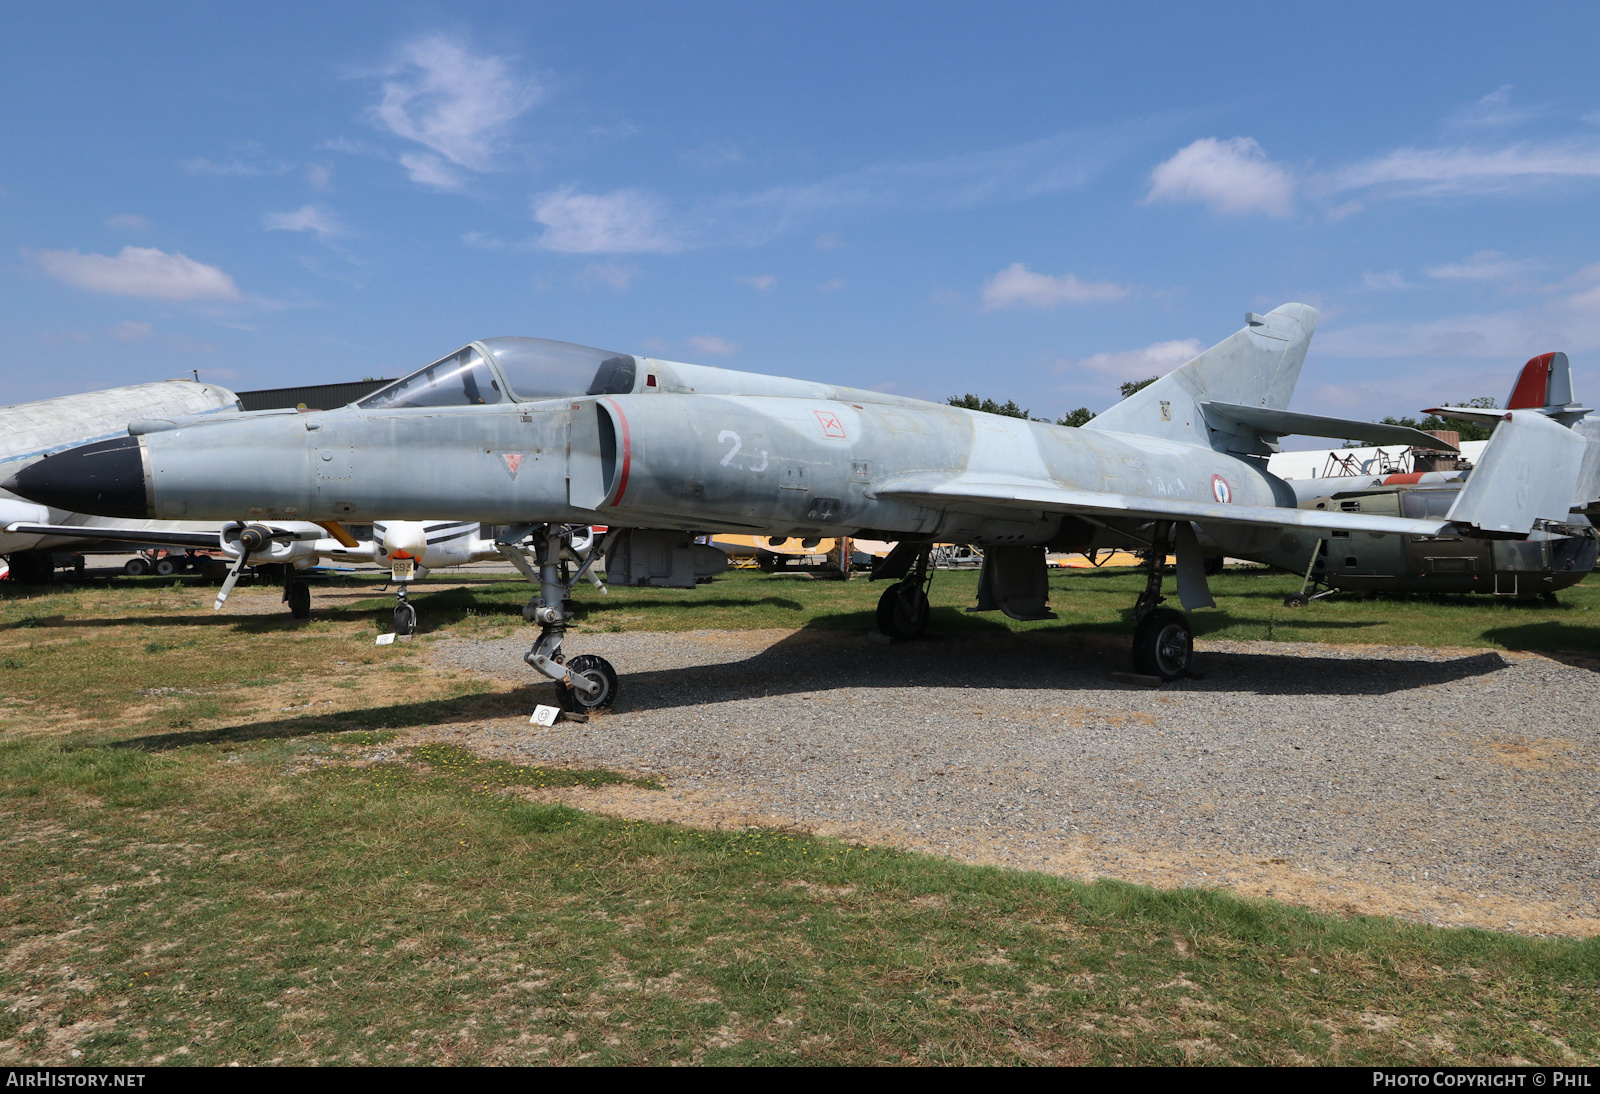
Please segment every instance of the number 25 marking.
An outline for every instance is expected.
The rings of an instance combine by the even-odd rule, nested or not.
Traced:
[[[731,466],[731,462],[742,448],[742,443],[737,433],[730,430],[725,430],[720,432],[717,439],[719,444],[730,440],[734,443],[732,448],[720,461],[721,466]]]

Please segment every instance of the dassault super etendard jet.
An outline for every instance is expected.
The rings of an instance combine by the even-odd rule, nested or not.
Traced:
[[[1247,320],[1247,327],[1078,429],[1003,417],[862,390],[638,357],[538,339],[498,338],[475,342],[345,409],[293,415],[262,413],[191,422],[55,454],[19,473],[3,487],[43,504],[103,515],[226,520],[445,518],[504,525],[507,543],[535,534],[540,592],[523,613],[541,632],[525,661],[558,684],[569,709],[604,708],[616,697],[617,675],[603,657],[562,655],[570,588],[594,562],[594,552],[562,580],[575,555],[563,538],[569,525],[610,525],[605,557],[608,584],[687,586],[726,563],[720,552],[695,542],[697,532],[864,537],[900,543],[873,576],[894,579],[879,605],[879,622],[891,633],[914,634],[927,619],[928,552],[934,541],[977,544],[985,551],[977,610],[999,610],[1017,619],[1049,618],[1045,551],[1133,545],[1151,552],[1147,586],[1135,605],[1134,659],[1139,670],[1171,680],[1187,672],[1193,645],[1186,617],[1163,604],[1161,559],[1175,550],[1178,597],[1187,610],[1211,606],[1198,532],[1229,556],[1262,559],[1318,534],[1526,536],[1544,521],[1563,521],[1582,493],[1584,440],[1538,412],[1507,412],[1476,471],[1446,515],[1430,519],[1297,509],[1294,491],[1266,468],[1281,435],[1297,433],[1439,447],[1438,440],[1409,429],[1287,411],[1319,313],[1294,302]]]

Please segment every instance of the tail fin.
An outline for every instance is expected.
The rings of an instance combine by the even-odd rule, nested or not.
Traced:
[[[1587,450],[1586,438],[1535,410],[1503,411],[1503,421],[1495,430],[1478,463],[1445,518],[1489,532],[1520,536],[1529,534],[1539,520],[1568,522],[1570,509],[1581,504],[1587,485],[1582,480]]]
[[[1224,450],[1261,451],[1256,438],[1240,438],[1209,426],[1200,405],[1209,401],[1283,410],[1289,404],[1320,314],[1317,309],[1301,303],[1286,303],[1266,315],[1248,314],[1246,327],[1090,421],[1085,428],[1152,436]]]
[[[1563,352],[1553,352],[1534,357],[1525,364],[1515,383],[1505,405],[1507,409],[1536,409],[1562,407],[1572,402],[1572,391],[1568,356]]]

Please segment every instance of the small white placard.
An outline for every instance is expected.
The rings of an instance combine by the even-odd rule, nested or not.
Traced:
[[[411,559],[391,559],[391,566],[392,580],[398,582],[408,582],[413,580],[415,572],[415,562]]]
[[[375,644],[380,646],[393,644],[395,640],[396,636],[393,632],[377,635]]]
[[[537,705],[530,719],[530,724],[545,726],[553,726],[560,713],[560,708],[546,705]]]

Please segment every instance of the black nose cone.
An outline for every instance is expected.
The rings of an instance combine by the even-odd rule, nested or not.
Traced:
[[[110,517],[145,518],[151,516],[139,437],[124,437],[69,449],[47,457],[25,468],[0,486],[16,495],[52,508]]]

